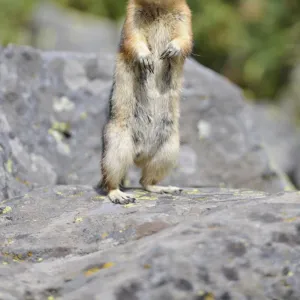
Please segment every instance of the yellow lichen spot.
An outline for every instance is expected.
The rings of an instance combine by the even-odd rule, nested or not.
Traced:
[[[138,200],[148,200],[153,201],[158,199],[158,197],[156,196],[141,196],[143,197],[138,197]]]
[[[84,220],[83,219],[82,217],[76,217],[74,221],[76,222],[74,223],[80,223]]]
[[[294,273],[290,271],[287,275],[288,277],[292,277],[294,274]]]
[[[192,194],[198,194],[199,192],[199,190],[198,189],[194,189],[190,191],[185,192],[188,194],[194,195]]]
[[[57,142],[61,142],[63,138],[62,134],[59,132],[55,130],[51,129],[50,130],[49,128],[48,133],[53,136],[56,141]]]
[[[144,267],[144,269],[150,269],[151,267],[151,265],[149,264],[145,264]]]
[[[22,255],[20,254],[14,254],[13,256],[13,260],[16,261],[22,261]]]
[[[27,255],[28,257],[32,257],[33,253],[32,252],[28,252]]]
[[[6,214],[12,211],[12,208],[9,206],[7,206],[3,209],[2,214]]]
[[[80,114],[81,121],[82,120],[83,120],[87,119],[88,115],[87,112],[84,112]]]
[[[107,237],[110,235],[108,233],[104,233],[101,235],[102,239],[108,238]]]
[[[29,182],[18,177],[15,177],[15,179],[19,182],[28,186],[30,186],[30,182]]]
[[[295,189],[290,183],[289,185],[285,186],[284,191],[287,192],[291,192],[295,191]]]
[[[38,262],[42,262],[43,260],[43,258],[38,258],[37,260]]]
[[[198,296],[200,296],[205,300],[215,300],[215,298],[213,294],[209,292],[208,293],[203,291],[199,291],[198,294]]]
[[[9,238],[7,241],[7,245],[10,245],[14,243],[13,239]]]
[[[204,297],[205,300],[215,300],[215,298],[213,294],[211,293],[207,293]]]
[[[68,132],[70,129],[70,125],[69,123],[59,122],[54,122],[52,125],[52,129],[62,133]]]
[[[52,296],[50,296],[46,299],[49,300],[54,300],[56,299]]]
[[[102,265],[103,266],[95,267],[91,268],[84,272],[85,275],[87,276],[91,276],[103,269],[108,269],[114,266],[116,264],[112,262],[108,262]]]
[[[146,192],[142,190],[135,191],[135,194],[138,195],[145,195],[146,193]]]
[[[8,159],[5,165],[5,167],[8,173],[12,173],[12,169],[13,163],[11,159]]]
[[[133,203],[131,203],[124,205],[125,208],[129,208],[134,207],[137,205]]]
[[[57,143],[59,148],[67,154],[69,154],[71,150],[70,149],[69,145],[62,142],[64,136],[63,134],[69,132],[65,131],[61,132],[61,131],[51,128],[48,131],[49,134],[53,136]]]
[[[198,198],[193,198],[193,199],[201,201],[205,201],[209,199],[208,197],[196,197]]]
[[[8,265],[8,262],[4,261],[1,263],[4,265]]]
[[[92,200],[105,200],[106,197],[104,196],[95,196],[90,199]]]
[[[83,196],[83,192],[81,192],[71,195],[71,197],[79,197]]]
[[[60,196],[64,196],[64,194],[62,192],[56,191],[55,194]]]
[[[293,217],[285,219],[282,221],[290,223],[296,221],[297,221],[298,217]]]
[[[116,264],[112,262],[108,262],[104,264],[101,269],[108,269],[114,266]]]
[[[93,267],[95,268],[88,269],[88,270],[84,272],[85,276],[90,276],[100,271],[100,268],[98,267]]]

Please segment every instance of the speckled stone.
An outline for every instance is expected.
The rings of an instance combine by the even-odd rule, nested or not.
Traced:
[[[136,299],[140,300],[171,299],[230,299],[234,300],[249,299],[300,299],[300,192],[293,192],[276,194],[221,188],[185,189],[181,195],[174,196],[150,194],[141,190],[128,190],[137,197],[137,203],[123,206],[110,203],[105,196],[86,186],[58,186],[36,189],[22,197],[0,202],[0,299],[16,300],[23,299],[43,300],[47,299],[95,299],[117,300]]]

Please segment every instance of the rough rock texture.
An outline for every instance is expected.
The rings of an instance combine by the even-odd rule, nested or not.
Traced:
[[[181,103],[182,116],[181,121],[181,140],[182,144],[180,162],[177,172],[171,176],[172,180],[179,179],[178,183],[182,182],[183,185],[215,185],[219,183],[234,187],[244,187],[268,191],[275,191],[290,188],[288,182],[281,176],[280,171],[276,171],[276,164],[270,162],[270,158],[263,146],[251,114],[239,89],[224,78],[198,64],[191,59],[186,65],[183,95]]]
[[[52,166],[44,157],[28,151],[11,129],[9,125],[6,117],[0,108],[0,199],[11,198],[18,195],[23,194],[31,189],[35,186],[42,185],[55,184],[57,180],[57,176]]]
[[[110,51],[115,52],[117,48],[119,37],[119,27],[113,22],[107,19],[103,19],[95,18],[90,15],[87,15],[63,8],[48,1],[42,1],[37,3],[36,8],[32,14],[32,29],[30,33],[30,44],[37,48],[47,50],[89,52],[97,52],[101,53]]]
[[[101,148],[101,129],[104,122],[114,66],[114,53],[101,55],[52,52],[41,52],[28,47],[18,47],[10,46],[0,51],[0,103],[12,131],[29,153],[34,153],[45,158],[53,167],[59,184],[80,184],[95,185],[99,179],[99,163]],[[181,124],[181,150],[178,168],[164,182],[182,186],[212,186],[223,184],[238,188],[242,187],[266,191],[281,191],[288,188],[289,184],[271,164],[268,156],[259,139],[249,112],[239,89],[222,77],[198,64],[192,60],[188,60],[185,67],[185,74],[181,108],[182,113]],[[134,168],[130,173],[131,186],[138,185],[139,175]]]
[[[252,299],[300,299],[300,192],[272,195],[244,190],[218,189],[187,189],[179,196],[158,196],[138,190],[129,191],[137,196],[137,203],[125,206],[113,205],[87,186],[61,186],[36,189],[23,197],[1,202],[0,225],[0,299],[11,300],[28,299],[33,300],[56,299],[103,299],[107,300],[158,299],[223,299],[241,300]]]
[[[252,117],[268,153],[272,161],[276,162],[279,168],[285,172],[291,179],[298,189],[300,187],[300,179],[297,175],[300,170],[300,131],[297,127],[297,123],[293,122],[293,118],[279,107],[271,104],[260,104],[251,106],[252,113]]]
[[[113,66],[106,63],[104,56],[98,64],[96,55],[77,57],[73,55],[48,53],[43,56],[39,52],[27,47],[16,48],[10,47],[3,50],[0,54],[0,103],[13,132],[26,147],[29,151],[45,157],[55,169],[59,184],[77,182],[92,184],[96,183],[99,178],[99,161],[101,146],[101,128],[110,86],[110,82]],[[105,66],[100,73],[99,65]]]

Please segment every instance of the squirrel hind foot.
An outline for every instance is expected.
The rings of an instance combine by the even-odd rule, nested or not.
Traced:
[[[108,197],[112,203],[119,204],[124,204],[135,203],[136,201],[136,200],[132,195],[125,193],[118,189],[114,189],[116,190],[113,190],[108,193]]]
[[[171,186],[163,186],[149,185],[145,185],[144,188],[147,192],[148,191],[152,193],[167,194],[179,194],[184,190],[182,189],[177,187]]]

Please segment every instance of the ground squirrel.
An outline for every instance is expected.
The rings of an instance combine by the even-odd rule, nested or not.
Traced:
[[[179,104],[182,81],[183,66],[186,58],[192,51],[192,41],[191,12],[185,0],[129,0],[125,22],[122,31],[119,51],[117,55],[113,83],[110,98],[109,118],[104,128],[103,135],[103,149],[101,162],[102,178],[101,186],[108,192],[108,197],[112,202],[122,204],[136,201],[132,196],[121,191],[120,185],[130,166],[134,164],[142,169],[142,176],[140,182],[145,190],[156,193],[176,193],[182,191],[176,187],[164,187],[155,185],[169,173],[176,163],[179,150]]]

